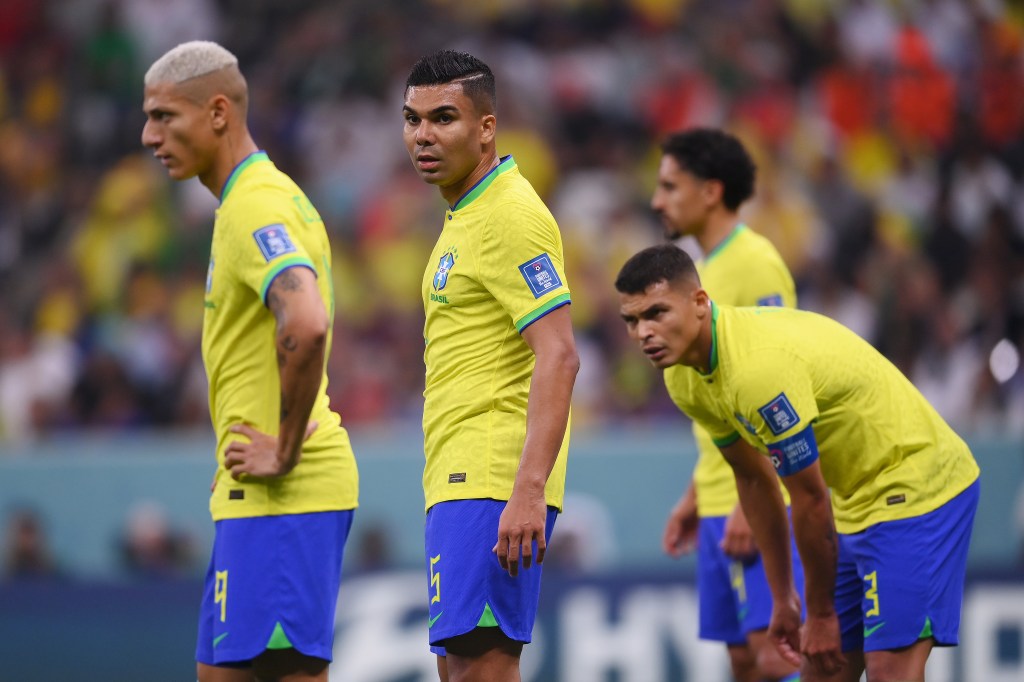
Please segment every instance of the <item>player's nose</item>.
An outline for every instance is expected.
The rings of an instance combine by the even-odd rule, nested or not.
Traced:
[[[156,147],[159,143],[159,137],[151,121],[147,120],[143,127],[141,135],[141,142],[144,147],[151,148]]]
[[[416,128],[415,141],[418,146],[425,146],[433,144],[435,137],[433,127],[429,122],[424,121]]]

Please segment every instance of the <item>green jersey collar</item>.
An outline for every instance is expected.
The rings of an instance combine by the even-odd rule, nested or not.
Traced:
[[[456,211],[467,206],[483,194],[486,190],[498,176],[516,167],[516,164],[511,154],[500,159],[499,164],[492,169],[450,207],[450,211]]]
[[[709,368],[707,373],[702,372],[698,369],[699,374],[711,375],[717,368],[718,364],[718,352],[717,329],[717,325],[719,314],[719,307],[712,301],[710,301],[712,314],[711,329],[711,346],[709,362]]]
[[[270,162],[269,158],[266,152],[261,150],[253,153],[244,158],[231,172],[223,188],[221,198],[221,204],[225,201],[230,191],[243,171],[250,166],[256,163],[265,161]]]
[[[704,262],[706,263],[723,251],[740,233],[748,229],[749,229],[745,224],[739,223],[734,228],[725,238],[711,249],[709,251],[704,257]]]

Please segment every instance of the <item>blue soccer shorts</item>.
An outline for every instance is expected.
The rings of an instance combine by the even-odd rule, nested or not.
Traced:
[[[267,649],[293,648],[306,655],[331,661],[335,619],[344,547],[351,527],[354,511],[348,510],[301,514],[228,519],[216,522],[214,544],[201,604],[196,653],[196,661],[209,665],[243,667]]]
[[[883,651],[905,647],[930,636],[939,647],[957,645],[968,549],[980,490],[977,480],[957,496],[932,512],[906,519],[878,523],[854,534],[840,534],[835,603],[841,626],[843,650]]]
[[[511,640],[530,643],[538,606],[543,566],[535,563],[527,570],[520,564],[518,575],[512,578],[501,566],[493,550],[497,540],[499,518],[507,502],[488,499],[473,499],[442,502],[431,507],[426,514],[425,541],[429,615],[429,642],[434,653],[444,656],[443,640],[468,633],[477,627],[498,627]],[[558,510],[549,506],[546,520],[545,537],[549,543]],[[537,557],[537,544],[533,542],[533,557]]]
[[[720,641],[732,645],[747,644],[747,633],[768,628],[772,611],[772,598],[760,554],[747,561],[741,561],[726,555],[720,548],[727,517],[701,517],[698,538],[697,580],[699,607],[699,637],[705,640]],[[803,593],[804,576],[802,565],[791,534],[791,557],[795,585],[799,594]]]

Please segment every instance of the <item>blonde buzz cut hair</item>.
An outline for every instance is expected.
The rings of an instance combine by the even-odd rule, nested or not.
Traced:
[[[231,52],[215,42],[198,40],[180,44],[167,52],[153,63],[145,75],[143,83],[147,86],[166,82],[174,85],[231,67],[238,68],[238,60]]]

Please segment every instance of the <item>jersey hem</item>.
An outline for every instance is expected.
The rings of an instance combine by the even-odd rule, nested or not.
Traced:
[[[472,500],[492,500],[500,502],[507,502],[509,498],[483,494],[477,495],[471,495],[451,496],[440,496],[428,498],[425,505],[424,513],[428,512],[433,506],[444,502],[448,502]],[[560,513],[563,511],[564,493],[559,498],[553,498],[547,495],[545,501],[547,506],[554,508]]]
[[[359,506],[358,502],[353,503],[343,503],[338,506],[331,506],[324,508],[315,508],[296,510],[292,510],[285,512],[255,513],[214,513],[211,509],[211,516],[213,521],[250,518],[278,517],[283,516],[296,516],[308,514],[327,512],[352,511],[356,510]]]
[[[847,522],[835,517],[836,532],[847,535],[858,533],[880,523],[911,519],[925,515],[935,511],[955,498],[980,479],[980,472],[976,472],[974,476],[961,487],[956,488],[952,493],[942,497],[936,498],[933,505],[914,509],[912,513],[880,514],[869,514],[868,518],[860,522]]]

